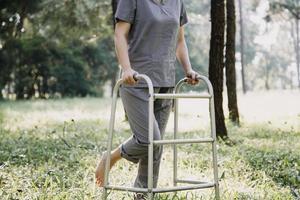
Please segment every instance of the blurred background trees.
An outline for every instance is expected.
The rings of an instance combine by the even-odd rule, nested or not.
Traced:
[[[293,42],[292,41],[295,53],[296,66],[297,76],[298,88],[300,88],[300,54],[299,49],[300,51],[299,44],[299,38],[300,34],[299,31],[300,10],[300,1],[298,0],[272,0],[270,5],[271,9],[270,8],[272,17],[271,16],[267,16],[269,21],[273,20],[271,19],[277,20],[279,20],[273,16],[280,15],[284,20],[284,21],[290,24],[290,31]]]
[[[103,91],[103,86],[107,81],[112,79],[117,73],[117,65],[114,54],[112,35],[110,12],[110,1],[97,1],[89,0],[71,1],[48,0],[38,1],[34,0],[10,1],[6,0],[0,2],[1,11],[0,60],[1,65],[0,70],[0,89],[3,91],[1,97],[22,99],[25,98],[46,98],[58,96],[73,96],[102,95]]]
[[[71,96],[102,96],[106,86],[114,83],[118,73],[117,63],[114,52],[112,20],[111,15],[111,0],[68,0],[64,1],[54,0],[18,0],[14,1],[2,0],[0,4],[0,91],[0,98],[20,99],[47,98]],[[249,1],[236,1],[237,8],[236,19],[243,21],[243,38],[240,37],[240,23],[236,23],[237,27],[236,44],[236,77],[237,91],[243,91],[282,89],[291,89],[299,86],[299,9],[298,0],[251,0]],[[188,11],[189,23],[186,27],[186,35],[191,61],[195,69],[203,74],[208,75],[210,37],[211,24],[210,19],[211,2],[207,0],[200,1],[194,0],[184,0]],[[184,75],[180,67],[176,74],[178,79]],[[243,54],[243,62],[240,58]],[[240,8],[239,2],[243,3]]]

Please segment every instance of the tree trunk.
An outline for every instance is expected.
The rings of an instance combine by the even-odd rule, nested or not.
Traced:
[[[42,88],[43,98],[46,98],[46,94],[49,94],[49,90],[48,81],[49,78],[48,75],[46,75],[44,74],[43,78],[42,82],[43,80],[42,84]]]
[[[242,88],[244,95],[247,91],[247,88],[245,78],[245,70],[244,53],[244,32],[243,17],[243,13],[242,0],[239,0],[239,14],[240,18],[239,22],[240,26],[240,45],[241,63],[241,70],[242,84]]]
[[[299,67],[300,63],[299,48],[299,19],[296,17],[294,21],[291,21],[291,34],[293,41],[294,50],[296,57],[296,71],[297,83],[299,88],[300,88]],[[292,76],[291,76],[291,80],[292,86],[291,86],[293,89],[293,76]],[[293,74],[291,72],[291,75]],[[296,33],[296,37],[295,35]]]
[[[113,27],[115,30],[115,23],[114,16],[116,12],[118,3],[118,0],[112,0],[111,3],[112,11],[112,15]]]
[[[264,65],[265,69],[265,88],[267,91],[270,90],[270,83],[269,85],[270,80],[270,76],[271,68],[270,59],[271,59],[268,53],[266,52],[265,51],[264,56],[266,58],[265,67]],[[268,31],[268,27],[267,25],[267,29]]]
[[[269,70],[267,65],[266,67],[266,71],[265,74],[266,72],[265,83],[265,88],[267,91],[270,90],[269,79]]]
[[[235,60],[235,37],[236,33],[235,14],[235,5],[234,0],[227,0],[226,6],[227,16],[226,20],[227,24],[226,29],[226,59],[225,63],[226,73],[226,82],[228,99],[229,119],[236,124],[239,125],[239,115],[237,102],[236,85],[236,81]]]
[[[216,122],[216,126],[217,136],[226,139],[227,137],[227,130],[225,125],[223,107],[223,99],[222,95],[223,89],[223,84],[224,52],[224,37],[225,21],[224,0],[212,0],[211,3],[211,23],[212,21],[211,30],[210,50],[209,57],[209,78],[213,86],[214,92]]]
[[[298,18],[294,19],[296,20],[296,56],[297,72],[297,77],[298,87],[300,90],[300,71],[299,73],[300,69],[300,57],[299,52],[300,54],[299,49],[300,51],[299,46],[299,20]]]
[[[297,44],[296,44],[297,42],[296,37],[294,31],[296,32],[295,28],[296,24],[296,20],[294,21],[291,20],[290,23],[291,21],[290,25],[291,23],[291,36],[293,40],[293,44],[295,55],[297,51]],[[293,89],[293,72],[291,72],[290,75],[290,79],[291,89]]]
[[[22,32],[22,29],[24,25],[24,21],[26,17],[27,6],[26,1],[22,1],[22,6],[20,6],[20,11],[19,13],[20,17],[20,21],[17,25],[15,32],[15,38],[20,37]]]

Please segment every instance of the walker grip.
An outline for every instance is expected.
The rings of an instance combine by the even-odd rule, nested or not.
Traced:
[[[201,75],[197,73],[196,76],[196,80],[198,80],[198,82],[201,78]],[[184,80],[184,82],[187,82],[188,79],[192,77],[190,76],[186,76]]]
[[[139,74],[140,73],[135,72],[133,76],[134,80],[137,81],[140,79]]]

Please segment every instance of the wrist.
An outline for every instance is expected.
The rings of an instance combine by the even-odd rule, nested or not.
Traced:
[[[187,75],[192,72],[193,72],[193,69],[191,67],[187,67],[189,68],[186,68],[185,73]]]
[[[123,66],[122,69],[124,72],[131,71],[132,71],[132,70],[131,66],[125,66],[127,67]]]

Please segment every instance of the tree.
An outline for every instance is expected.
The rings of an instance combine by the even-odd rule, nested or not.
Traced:
[[[230,120],[238,125],[239,123],[239,115],[237,102],[236,85],[236,81],[235,60],[235,38],[236,34],[235,13],[235,5],[234,0],[227,0],[226,7],[226,19],[227,24],[226,29],[226,59],[225,63],[226,73],[226,80],[227,92],[228,100],[229,118]]]
[[[286,11],[289,13],[290,17],[292,17],[294,20],[295,26],[291,26],[296,29],[295,30],[296,35],[295,37],[293,33],[292,35],[294,38],[294,45],[296,57],[297,76],[298,88],[300,89],[300,44],[299,45],[300,39],[299,21],[300,19],[300,4],[299,0],[277,0],[272,2],[271,3],[271,10],[274,14],[275,13]],[[294,32],[292,29],[292,33]]]
[[[0,2],[0,19],[1,23],[0,32],[0,92],[4,87],[6,91],[10,91],[19,99],[26,98],[45,98],[55,96],[84,96],[88,94],[95,95],[101,95],[102,91],[102,87],[107,80],[111,79],[116,72],[117,64],[115,60],[112,37],[111,20],[111,12],[106,12],[110,7],[109,0],[98,1],[96,0],[80,0],[76,1],[72,0],[65,1],[55,0],[48,0],[36,1],[38,0],[14,1],[5,0]],[[7,88],[13,88],[9,90]]]
[[[241,69],[242,85],[243,93],[245,94],[247,91],[246,83],[245,78],[245,67],[244,54],[245,56],[244,49],[244,30],[243,15],[243,11],[242,0],[239,0],[239,14],[240,18],[239,22],[240,26],[240,46],[241,64]]]
[[[196,0],[190,0],[185,2],[185,6],[188,12],[189,24],[185,28],[185,34],[187,46],[189,50],[189,55],[191,64],[196,71],[204,75],[208,75],[209,52],[209,48],[208,48],[210,40],[210,30],[202,27],[210,27],[210,21],[208,20],[210,17],[210,0],[201,0],[201,4]],[[176,81],[178,81],[184,76],[184,72],[178,63],[176,74]],[[187,87],[182,90],[188,90],[192,88]],[[204,90],[204,85],[203,88]]]
[[[21,46],[18,40],[22,35],[25,30],[24,27],[24,22],[29,16],[37,13],[41,4],[38,0],[30,0],[24,1],[20,0],[12,1],[6,0],[2,0],[0,3],[0,20],[1,24],[0,31],[0,46],[1,44],[0,53],[0,70],[1,74],[0,79],[0,98],[3,98],[1,90],[6,86],[10,86],[12,83],[15,76],[16,67],[20,60],[18,59],[19,53],[18,48]]]
[[[216,124],[217,136],[225,139],[228,137],[227,130],[225,125],[223,107],[223,98],[222,94],[223,90],[223,78],[224,60],[223,62],[224,56],[224,41],[225,19],[225,15],[224,0],[211,0],[211,24],[212,22],[211,31],[210,50],[209,57],[209,78],[212,83],[214,91],[215,108]]]

